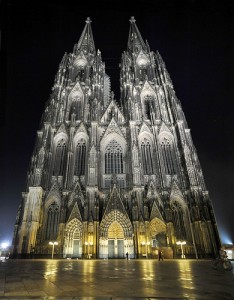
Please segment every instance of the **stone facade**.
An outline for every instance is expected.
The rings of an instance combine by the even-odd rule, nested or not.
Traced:
[[[96,51],[91,28],[91,20],[87,18],[85,27],[79,40],[70,54],[65,54],[59,66],[52,91],[43,114],[28,172],[26,192],[22,193],[22,199],[17,216],[13,243],[14,247],[13,256],[45,256],[51,254],[52,249],[50,241],[59,243],[54,248],[55,256],[67,258],[124,258],[127,252],[129,258],[156,257],[159,249],[163,249],[165,258],[180,257],[182,248],[178,241],[186,241],[183,250],[186,257],[205,257],[216,255],[220,242],[212,204],[205,186],[202,170],[180,102],[176,96],[173,85],[160,54],[150,50],[148,43],[144,43],[133,16],[130,20],[130,29],[127,50],[123,52],[120,67],[120,100],[116,100],[111,88],[109,76],[105,72],[105,66],[99,50]]]

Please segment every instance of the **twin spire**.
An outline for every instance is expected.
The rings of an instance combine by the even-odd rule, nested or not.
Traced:
[[[146,50],[146,45],[143,40],[141,35],[136,24],[136,19],[132,16],[129,21],[130,21],[130,28],[127,46],[129,50],[133,52],[134,51],[138,52],[141,50]],[[89,17],[85,20],[86,24],[78,43],[78,49],[82,50],[86,52],[94,54],[95,52],[95,47],[91,26],[91,20]]]
[[[82,33],[78,43],[78,49],[82,49],[85,53],[86,52],[94,54],[95,52],[95,46],[92,32],[91,25],[92,20],[88,17],[86,21],[85,20],[86,24],[85,27]]]
[[[130,21],[130,28],[128,42],[128,49],[133,52],[135,51],[138,52],[141,50],[146,50],[146,46],[143,40],[136,24],[136,21],[134,17],[132,16],[129,21]]]

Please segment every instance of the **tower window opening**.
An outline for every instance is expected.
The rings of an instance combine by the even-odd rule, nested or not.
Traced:
[[[75,165],[75,168],[74,175],[79,176],[81,176],[85,174],[85,170],[86,156],[86,146],[85,142],[81,142],[83,141],[79,142],[78,143],[76,147]]]
[[[161,145],[163,161],[165,169],[165,173],[169,175],[171,175],[175,174],[175,170],[172,151],[172,146],[169,140],[165,138],[161,141]]]
[[[152,175],[153,173],[153,163],[151,149],[151,145],[149,141],[146,140],[141,143],[141,150],[143,166],[143,173],[146,175]]]
[[[66,148],[66,144],[64,140],[63,139],[59,141],[57,145],[55,155],[54,170],[53,174],[56,176],[62,176],[64,172],[65,164]]]

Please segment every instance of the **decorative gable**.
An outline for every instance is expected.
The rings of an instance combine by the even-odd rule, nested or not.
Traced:
[[[152,96],[156,97],[156,95],[155,91],[153,87],[148,81],[149,80],[146,80],[142,88],[140,95],[142,98],[149,95],[154,95]]]
[[[75,201],[81,203],[81,205],[84,205],[84,198],[79,182],[77,181],[74,186],[73,190],[71,194],[68,202],[68,206],[73,205],[71,204],[75,202]]]
[[[76,201],[71,211],[70,215],[68,219],[68,223],[69,222],[74,219],[76,218],[77,219],[81,221],[82,221],[82,219],[81,214],[77,203]]]
[[[66,135],[67,135],[67,131],[65,126],[64,123],[62,123],[56,133],[56,135],[63,133]]]
[[[77,99],[83,100],[84,96],[84,93],[82,88],[79,82],[79,80],[72,89],[70,93],[68,99],[69,97],[69,101],[70,100],[74,98],[78,98]]]
[[[113,118],[119,123],[124,123],[125,121],[125,119],[122,113],[114,100],[112,100],[106,109],[106,110],[101,119],[101,123],[105,123],[111,119]]]
[[[163,221],[164,222],[163,218],[160,212],[158,207],[155,202],[154,200],[152,207],[150,215],[150,220],[155,219],[153,218],[157,218]]]
[[[175,181],[173,181],[171,186],[171,190],[170,197],[171,199],[175,198],[173,199],[184,199],[183,195],[180,189]]]
[[[148,199],[152,199],[157,200],[158,204],[161,205],[162,205],[162,202],[155,186],[152,181],[151,181],[149,185],[149,186],[146,197]]]
[[[120,128],[114,119],[113,117],[109,124],[102,138],[104,138],[108,135],[111,134],[116,133],[125,139],[124,135]]]
[[[159,130],[159,134],[166,133],[170,134],[171,136],[172,134],[172,133],[168,126],[167,126],[163,121]]]
[[[107,204],[103,217],[104,219],[106,215],[107,215],[112,211],[117,210],[121,212],[126,215],[127,215],[126,209],[125,208],[121,199],[121,197],[119,193],[115,184],[114,184],[113,188],[110,194],[109,199],[107,203]]]
[[[144,121],[143,123],[140,130],[139,135],[143,134],[144,133],[149,133],[151,136],[152,134],[150,129]]]
[[[82,133],[86,135],[87,137],[88,135],[86,128],[82,122],[81,121],[80,125],[77,130],[75,134],[76,135],[80,133]]]

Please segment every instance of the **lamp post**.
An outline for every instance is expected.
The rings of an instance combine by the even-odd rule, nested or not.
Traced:
[[[50,245],[52,245],[52,253],[51,257],[53,260],[54,252],[54,246],[59,244],[57,243],[59,242],[54,242],[50,241],[49,244]]]
[[[176,243],[176,244],[181,246],[181,258],[184,259],[185,259],[185,256],[183,250],[183,245],[187,244],[186,243],[186,241],[179,241],[177,242]]]

